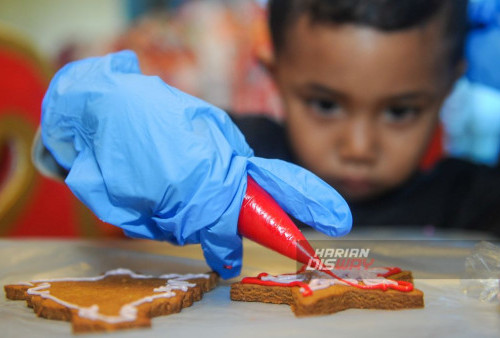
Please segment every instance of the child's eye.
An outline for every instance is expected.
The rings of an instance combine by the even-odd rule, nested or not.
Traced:
[[[308,99],[307,104],[312,111],[320,115],[329,117],[335,115],[339,113],[340,108],[339,104],[335,101],[330,99]]]
[[[394,123],[398,123],[398,124],[410,122],[414,120],[420,113],[421,109],[417,107],[405,106],[393,106],[387,108],[384,112],[384,117],[387,122]]]

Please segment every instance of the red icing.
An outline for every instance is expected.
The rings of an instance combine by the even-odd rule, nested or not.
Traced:
[[[243,284],[254,284],[268,286],[274,286],[291,287],[298,286],[304,289],[303,290],[302,292],[303,296],[307,296],[312,295],[312,291],[307,283],[302,282],[298,281],[294,281],[289,283],[282,283],[271,281],[265,281],[261,279],[263,277],[269,275],[266,273],[261,273],[256,277],[246,277],[241,280],[242,285]]]
[[[413,290],[413,284],[405,281],[393,281],[398,284],[387,284],[383,283],[372,285],[366,285],[357,283],[353,283],[338,276],[329,270],[322,270],[322,271],[344,283],[350,286],[366,290],[381,290],[385,291],[389,289],[392,289],[403,292],[409,292]],[[246,284],[254,284],[268,286],[276,286],[289,287],[298,286],[304,289],[302,292],[303,296],[310,296],[313,292],[307,283],[296,281],[288,283],[282,283],[271,281],[263,281],[261,278],[268,275],[267,273],[261,273],[256,277],[246,277],[242,279],[241,283]],[[401,269],[397,267],[387,267],[387,273],[377,275],[381,277],[386,277],[401,272]],[[298,274],[305,271],[306,266],[305,265],[296,273]]]
[[[376,276],[384,277],[384,278],[401,272],[402,270],[398,267],[385,267],[386,270],[387,268],[387,272],[383,274],[379,274]]]
[[[404,292],[408,292],[413,290],[413,284],[405,281],[394,281],[398,284],[389,284],[381,283],[373,285],[366,285],[357,283],[353,283],[349,281],[343,279],[339,277],[335,274],[329,270],[322,270],[322,271],[335,278],[350,286],[356,287],[361,289],[370,290],[375,290],[377,289],[385,291],[389,289],[392,289]],[[385,277],[386,274],[381,276]]]

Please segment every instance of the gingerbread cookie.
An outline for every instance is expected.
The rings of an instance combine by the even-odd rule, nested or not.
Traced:
[[[264,273],[260,274],[256,277],[248,277],[237,283],[231,285],[231,299],[237,301],[261,302],[279,304],[289,304],[296,316],[320,315],[333,313],[351,308],[368,309],[386,309],[390,310],[416,308],[424,307],[423,292],[414,288],[412,276],[410,271],[402,271],[398,268],[371,268],[364,270],[346,270],[340,271],[332,270],[334,277],[318,271],[310,271],[274,276]]]
[[[121,329],[152,326],[150,318],[180,312],[182,308],[190,306],[196,301],[201,300],[203,292],[207,292],[215,287],[218,277],[215,273],[201,274],[190,274],[180,275],[176,274],[162,275],[157,277],[138,274],[126,269],[116,269],[96,277],[68,278],[41,280],[4,286],[5,292],[8,299],[17,300],[26,300],[29,307],[33,308],[37,315],[43,318],[71,321],[74,333],[101,331],[110,331]]]

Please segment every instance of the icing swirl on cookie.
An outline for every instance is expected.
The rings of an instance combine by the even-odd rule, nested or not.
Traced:
[[[80,317],[92,320],[98,320],[113,324],[129,321],[134,321],[137,317],[137,307],[142,304],[154,301],[159,298],[170,298],[176,295],[175,290],[187,291],[190,288],[197,285],[188,281],[193,279],[202,278],[208,279],[210,274],[170,274],[157,277],[150,275],[144,275],[135,273],[127,269],[116,269],[106,272],[104,275],[92,277],[66,278],[37,280],[27,284],[32,287],[27,290],[27,294],[39,296],[46,299],[49,299],[59,304],[71,309],[77,310]],[[88,307],[85,307],[62,300],[50,294],[51,282],[98,281],[112,275],[127,275],[135,279],[140,279],[155,278],[166,279],[165,285],[153,289],[154,295],[144,297],[133,302],[123,305],[120,310],[119,315],[115,316],[103,315],[99,310],[99,306],[95,304]],[[38,284],[35,287],[33,283]]]
[[[357,270],[340,270],[318,271],[313,272],[309,282],[304,282],[307,278],[304,272],[304,268],[298,271],[297,274],[288,274],[273,276],[263,272],[256,277],[246,277],[242,279],[241,283],[246,284],[254,284],[270,286],[283,286],[288,287],[299,286],[303,296],[310,296],[314,291],[327,288],[334,285],[345,285],[363,289],[375,290],[376,289],[382,290],[393,289],[400,291],[407,292],[413,290],[413,284],[408,282],[391,280],[388,277],[397,273],[401,272],[401,269],[394,267],[383,267],[379,268],[373,268]]]
[[[266,273],[261,273],[256,277],[246,277],[242,279],[241,284],[255,284],[269,286],[285,286],[289,287],[298,286],[300,287],[303,295],[307,296],[312,294],[312,291],[309,286],[305,281],[306,277],[305,275],[298,274],[294,274],[288,275],[288,274],[273,276]]]

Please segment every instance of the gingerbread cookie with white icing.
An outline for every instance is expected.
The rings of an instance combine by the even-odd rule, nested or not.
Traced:
[[[150,318],[180,312],[182,308],[190,306],[201,299],[204,292],[208,292],[216,286],[218,277],[215,273],[199,274],[176,274],[162,275],[158,277],[138,274],[126,269],[115,269],[97,277],[67,278],[40,280],[3,286],[8,299],[17,300],[26,300],[29,307],[32,307],[37,315],[43,318],[71,321],[74,333],[105,331],[151,326]]]
[[[236,301],[259,302],[290,305],[292,310],[296,316],[325,315],[352,308],[365,309],[384,309],[389,310],[419,308],[424,307],[423,292],[414,288],[412,275],[410,271],[402,271],[398,268],[371,268],[364,270],[333,270],[328,274],[317,271],[300,271],[295,274],[287,274],[272,276],[266,273],[260,274],[256,277],[246,277],[240,282],[231,285],[231,299]]]

